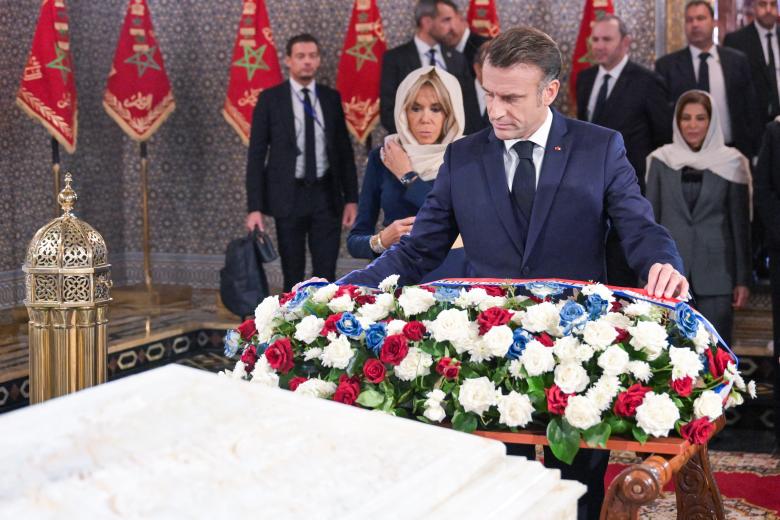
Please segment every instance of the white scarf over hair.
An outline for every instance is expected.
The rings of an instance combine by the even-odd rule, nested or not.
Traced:
[[[752,190],[749,160],[736,149],[725,145],[717,108],[709,94],[703,91],[696,91],[710,97],[712,111],[706,136],[699,151],[692,150],[683,137],[676,120],[676,115],[673,124],[673,143],[662,146],[651,153],[647,158],[646,180],[649,173],[652,158],[658,159],[674,170],[680,170],[686,166],[699,170],[708,170],[728,181],[740,184],[745,184]],[[673,113],[677,114],[678,105]]]
[[[423,181],[430,181],[436,178],[439,168],[443,162],[444,153],[448,144],[463,136],[465,121],[462,92],[458,80],[451,74],[442,69],[431,66],[425,66],[411,72],[400,84],[396,93],[394,112],[395,125],[398,133],[387,136],[385,140],[397,140],[408,155],[412,164],[412,168]],[[432,71],[437,75],[446,89],[453,112],[455,122],[439,144],[420,145],[410,130],[404,104],[411,88],[418,79]]]

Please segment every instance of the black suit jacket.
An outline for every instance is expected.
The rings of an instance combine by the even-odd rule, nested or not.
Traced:
[[[470,72],[471,72],[473,77],[475,77],[475,73],[473,69],[474,60],[477,52],[483,43],[484,43],[490,39],[481,35],[471,30],[469,37],[467,38],[463,53],[468,63]]]
[[[771,122],[766,127],[753,178],[753,195],[755,209],[764,226],[767,244],[772,251],[780,251],[780,122]]]
[[[389,133],[396,133],[394,118],[394,107],[397,88],[403,80],[409,73],[423,66],[413,40],[385,52],[383,59],[380,92],[380,105],[381,123]],[[447,47],[442,47],[442,52],[447,71],[457,78],[461,86],[463,97],[466,122],[465,134],[469,134],[482,128],[482,122],[475,90],[473,77],[469,70],[469,66],[464,55]]]
[[[744,53],[748,59],[756,92],[756,103],[761,116],[764,117],[760,120],[761,124],[770,122],[778,113],[769,113],[771,87],[768,70],[759,33],[753,23],[726,35],[724,45],[738,50]],[[776,27],[776,38],[780,38],[780,27]],[[775,56],[776,63],[780,57]]]
[[[294,200],[296,186],[295,168],[298,152],[290,81],[285,81],[280,84],[261,93],[253,113],[247,165],[246,186],[249,212],[256,211],[275,217],[284,217],[290,214]],[[316,92],[323,114],[326,142],[326,151],[330,167],[329,185],[333,206],[340,213],[345,202],[358,202],[358,186],[353,151],[345,121],[340,95],[336,90],[317,83]]]
[[[622,71],[607,100],[604,112],[600,120],[591,122],[621,132],[625,143],[628,160],[635,169],[643,194],[645,183],[646,158],[655,149],[664,144],[671,142],[672,136],[671,116],[669,112],[667,89],[663,80],[659,75],[629,60]],[[598,65],[580,72],[577,81],[577,119],[588,120],[587,108],[598,72]]]
[[[724,46],[717,46],[723,71],[732,132],[732,144],[746,156],[751,158],[757,151],[757,141],[759,137],[755,123],[758,119],[758,111],[756,103],[755,90],[748,61],[742,52]],[[668,89],[670,105],[672,109],[682,93],[697,87],[691,53],[688,46],[678,51],[666,55],[656,60],[655,69],[664,79]]]

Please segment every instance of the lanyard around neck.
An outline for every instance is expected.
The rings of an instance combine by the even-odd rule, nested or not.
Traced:
[[[316,111],[316,108],[319,103],[319,97],[315,89],[310,89],[314,95],[314,102],[311,106],[307,106],[304,96],[294,89],[293,88],[293,92],[301,104],[306,115],[310,116],[324,131],[324,124],[320,120]]]

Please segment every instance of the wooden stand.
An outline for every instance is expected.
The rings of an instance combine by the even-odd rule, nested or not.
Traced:
[[[643,462],[626,468],[612,480],[607,490],[600,516],[601,520],[637,520],[639,508],[661,497],[664,486],[671,481],[675,482],[678,520],[695,518],[724,520],[725,516],[722,499],[710,466],[707,445],[693,445],[681,438],[668,438],[652,440],[644,444],[631,440],[615,438],[607,442],[606,447],[601,449],[636,452],[649,455]],[[522,432],[516,433],[478,431],[474,434],[508,443],[528,445],[549,445],[543,432]],[[725,426],[725,419],[721,416],[716,423],[715,435]],[[589,448],[583,441],[581,448]]]

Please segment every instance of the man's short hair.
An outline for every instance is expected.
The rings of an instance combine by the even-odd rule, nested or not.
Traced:
[[[486,57],[491,40],[488,40],[483,43],[480,46],[477,50],[474,57],[474,64],[481,66],[483,65]]]
[[[535,65],[542,69],[543,75],[542,85],[546,85],[551,81],[559,78],[562,66],[562,59],[560,51],[554,40],[544,32],[531,27],[516,27],[503,32],[492,40],[487,50],[485,59],[491,65],[498,68],[509,68],[519,64]]]
[[[624,21],[619,17],[611,13],[607,13],[597,19],[595,23],[606,22],[614,20],[617,22],[620,35],[621,39],[629,35],[628,29]]]
[[[685,10],[686,15],[689,8],[693,6],[705,6],[708,10],[712,18],[714,19],[715,15],[714,9],[712,5],[709,1],[705,0],[690,0],[686,3]]]
[[[312,35],[308,33],[303,33],[294,36],[289,39],[286,44],[285,48],[286,56],[291,56],[292,52],[293,46],[298,43],[313,43],[317,46],[317,50],[320,51],[320,45],[317,39]]]
[[[458,7],[453,0],[419,0],[414,10],[415,22],[416,26],[419,27],[422,19],[425,17],[429,17],[433,18],[437,16],[437,8],[440,3],[451,7],[456,12],[458,12]]]

